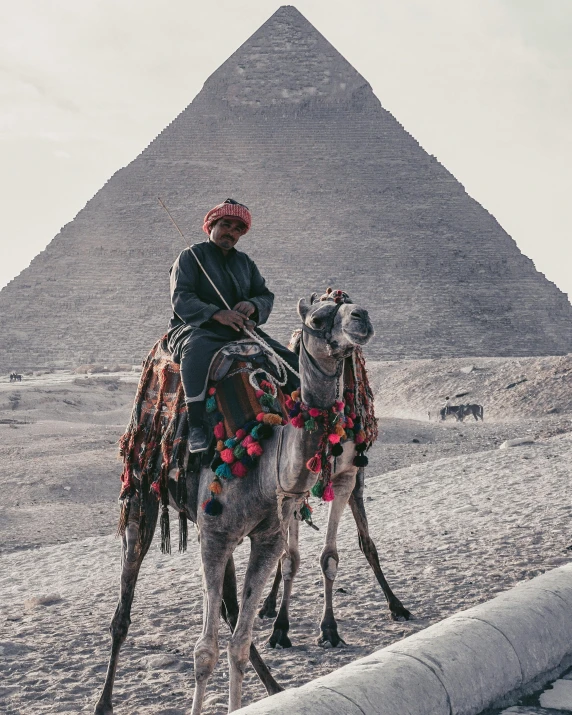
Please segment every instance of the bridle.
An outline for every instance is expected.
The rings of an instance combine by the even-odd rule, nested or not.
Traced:
[[[340,308],[346,301],[341,300],[335,303],[334,310],[330,313],[324,326],[320,329],[312,328],[302,322],[302,333],[300,337],[300,349],[303,351],[315,370],[316,370],[326,377],[339,377],[343,368],[343,364],[344,360],[352,355],[354,349],[353,346],[343,355],[337,356],[333,354],[333,350],[337,347],[337,343],[332,340],[332,336],[335,319]],[[328,352],[330,356],[337,360],[336,372],[333,376],[326,373],[317,365],[314,359],[307,349],[304,342],[304,333],[308,334],[325,341]]]

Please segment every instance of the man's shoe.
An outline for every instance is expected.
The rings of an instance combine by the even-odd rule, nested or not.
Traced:
[[[210,442],[203,427],[191,427],[189,431],[188,441],[190,453],[202,452],[207,450]]]

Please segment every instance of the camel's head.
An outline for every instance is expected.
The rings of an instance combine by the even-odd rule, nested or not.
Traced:
[[[328,357],[337,359],[349,356],[356,345],[363,346],[373,337],[374,331],[367,310],[352,302],[345,292],[328,289],[327,293],[319,298],[315,292],[309,300],[301,299],[298,305],[298,311],[303,323],[303,330],[307,335],[312,346],[311,352],[317,357]]]

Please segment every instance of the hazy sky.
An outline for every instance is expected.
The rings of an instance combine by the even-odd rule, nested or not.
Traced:
[[[492,213],[543,273],[572,297],[571,187],[572,171],[572,0],[297,0],[296,6],[370,83],[381,102],[430,153],[435,155],[482,205]],[[128,163],[194,98],[209,75],[282,4],[271,0],[21,0],[0,0],[3,30],[0,51],[0,160],[1,164],[0,259],[0,287],[17,275],[119,167]]]

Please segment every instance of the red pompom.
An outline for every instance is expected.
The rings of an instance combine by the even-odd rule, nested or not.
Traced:
[[[151,489],[159,499],[160,495],[160,485],[158,480],[154,481],[151,485]]]
[[[365,440],[365,436],[363,432],[361,431],[355,436],[354,440],[355,444],[360,444],[364,442]]]
[[[309,411],[309,415],[314,418],[320,416],[321,412],[322,411],[317,408],[310,408]]]
[[[307,461],[306,466],[308,470],[314,473],[318,473],[321,471],[322,467],[321,457],[317,453]]]
[[[331,481],[325,488],[322,496],[322,500],[326,502],[334,501],[335,495],[334,491]]]
[[[352,418],[348,416],[346,419],[345,426],[346,428],[351,429],[354,427],[354,422]]]
[[[245,430],[243,429],[238,429],[235,435],[235,439],[236,439],[239,441],[243,439],[247,434]]]
[[[256,419],[258,422],[262,422],[264,420],[264,416],[265,414],[266,413],[262,412],[258,414],[257,413]]]
[[[285,400],[285,405],[288,410],[292,410],[294,408],[295,404],[291,397],[287,397]]]
[[[209,387],[208,393],[211,397],[212,396],[216,394],[216,389],[215,387],[211,387],[210,389]]]
[[[257,442],[254,442],[247,447],[247,452],[249,456],[254,457],[258,457],[262,455],[263,453],[263,449],[261,445]]]
[[[247,435],[241,442],[242,446],[246,448],[247,447],[255,441],[253,437],[251,435]]]
[[[354,396],[353,393],[348,391],[345,395],[346,400],[349,404],[353,404],[354,400]]]
[[[333,444],[339,443],[340,441],[340,435],[333,433],[335,434],[329,434],[328,436],[328,440]]]
[[[338,401],[337,400],[334,404],[333,409],[338,412],[343,412],[345,406],[344,402]]]
[[[273,389],[273,387],[271,383],[265,380],[262,380],[260,384],[261,386],[262,387],[271,390]]]
[[[355,412],[350,412],[349,417],[353,420],[355,420],[357,416]]]
[[[218,440],[223,440],[225,437],[225,432],[224,423],[220,422],[215,425],[213,429],[215,437]]]
[[[291,424],[297,428],[303,428],[304,426],[304,420],[303,416],[300,414],[291,419]]]
[[[248,469],[242,462],[238,461],[231,465],[231,471],[234,476],[241,478],[245,476],[248,473]]]
[[[256,397],[259,398],[263,396],[265,394],[263,390],[256,390],[255,393]]]
[[[222,459],[224,463],[230,464],[235,460],[235,456],[232,449],[228,448],[223,450],[220,454],[221,459]]]

